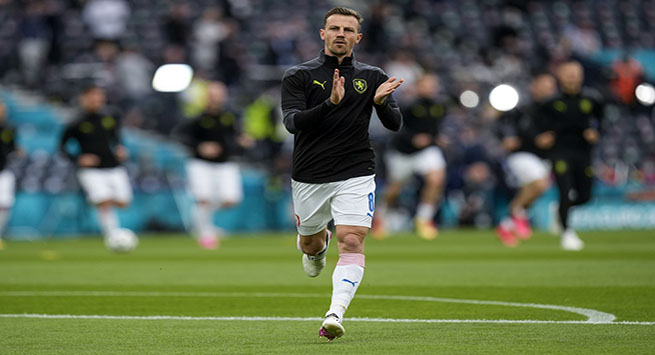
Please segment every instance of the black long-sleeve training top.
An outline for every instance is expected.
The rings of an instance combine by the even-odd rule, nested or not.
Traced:
[[[97,155],[100,159],[100,164],[93,168],[112,168],[121,165],[114,151],[116,145],[120,144],[119,137],[119,127],[118,114],[109,110],[104,110],[99,112],[86,112],[81,114],[78,119],[68,125],[63,134],[60,141],[60,151],[62,152],[74,162],[77,163],[77,157],[82,154],[92,154]],[[79,145],[79,154],[71,153],[68,148],[68,144],[69,140],[75,140]]]
[[[540,133],[536,124],[536,113],[539,103],[534,102],[522,107],[518,107],[501,115],[498,119],[495,128],[495,133],[500,140],[510,137],[519,138],[520,144],[515,152],[527,152],[535,154],[541,157],[544,157],[544,152],[536,146],[535,140],[537,135]]]
[[[181,126],[176,134],[181,141],[193,150],[193,154],[194,158],[204,160],[210,162],[221,163],[230,160],[236,149],[237,145],[235,140],[238,133],[236,127],[236,115],[229,111],[211,112],[205,111],[199,116]],[[215,158],[206,158],[200,154],[198,148],[202,142],[211,142],[218,143],[222,149],[221,153]]]
[[[545,151],[547,156],[555,158],[573,156],[590,156],[593,145],[585,140],[583,132],[588,128],[594,128],[600,132],[601,124],[604,114],[604,108],[600,95],[590,89],[583,89],[578,95],[569,95],[561,93],[541,104],[538,108],[538,123],[541,132],[552,130],[555,134],[555,145],[550,149]]]
[[[398,131],[402,124],[402,116],[398,105],[390,95],[382,105],[375,105],[373,101],[377,88],[389,78],[380,68],[359,62],[350,57],[345,57],[340,65],[337,58],[321,52],[319,57],[288,69],[283,76],[281,100],[285,126],[289,132],[294,133],[294,144],[292,178],[297,181],[307,183],[324,183],[344,180],[355,177],[375,174],[374,152],[370,144],[368,130],[373,107],[384,126],[393,131]],[[345,96],[339,104],[334,106],[330,101],[334,69],[339,69],[339,75],[345,77]]]
[[[426,148],[418,148],[414,146],[413,139],[417,134],[428,134],[433,142],[427,147],[436,145],[434,141],[439,136],[440,127],[447,112],[448,103],[444,102],[439,102],[431,98],[420,97],[416,100],[402,111],[403,115],[403,129],[391,139],[391,145],[394,149],[404,154],[413,154]]]

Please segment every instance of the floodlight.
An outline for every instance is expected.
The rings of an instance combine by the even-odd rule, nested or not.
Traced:
[[[191,82],[193,75],[193,70],[188,64],[166,64],[159,67],[155,73],[152,82],[153,89],[160,92],[180,92],[185,90]]]
[[[460,103],[465,107],[470,108],[474,108],[478,106],[479,102],[479,98],[478,94],[471,90],[466,90],[460,94]]]
[[[508,111],[513,109],[517,106],[519,99],[519,95],[516,89],[509,85],[505,84],[502,84],[497,86],[490,92],[489,97],[489,102],[493,108],[499,111]]]
[[[646,83],[640,83],[635,90],[635,95],[638,100],[642,105],[649,106],[655,104],[655,89],[652,84]]]

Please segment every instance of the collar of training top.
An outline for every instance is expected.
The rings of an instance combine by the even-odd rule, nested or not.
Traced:
[[[338,68],[348,67],[352,66],[352,63],[354,59],[354,55],[348,57],[344,57],[341,64],[338,63],[338,59],[336,56],[332,56],[325,54],[324,50],[321,50],[320,53],[319,57],[322,63],[335,68],[340,67]]]

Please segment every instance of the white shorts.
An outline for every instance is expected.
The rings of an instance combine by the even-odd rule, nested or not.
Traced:
[[[219,206],[225,203],[240,203],[243,197],[243,191],[241,175],[239,167],[236,163],[229,162],[223,163],[217,163],[209,162],[198,159],[192,159],[187,164],[187,172],[190,190],[192,195],[196,201],[207,201],[214,205]]]
[[[405,181],[414,174],[424,175],[430,172],[445,169],[446,163],[441,151],[437,146],[432,146],[412,154],[405,154],[394,151],[390,151],[386,156],[387,171],[391,181],[396,182]]]
[[[540,158],[534,154],[526,152],[519,152],[508,155],[507,159],[507,165],[511,173],[516,179],[520,187],[548,176],[549,172],[548,168]]]
[[[15,185],[15,178],[12,172],[6,169],[1,171],[0,172],[0,208],[9,208],[13,205],[14,201]]]
[[[132,192],[129,179],[125,167],[116,167],[114,168],[101,169],[95,168],[83,168],[78,170],[78,178],[82,187],[85,191],[90,202],[96,204],[106,201],[114,201],[122,203],[130,203],[132,199]]]
[[[302,235],[310,235],[320,232],[333,218],[336,225],[359,226],[370,228],[375,206],[375,184],[374,175],[351,178],[343,181],[318,184],[304,183],[292,180],[292,195],[298,233]]]

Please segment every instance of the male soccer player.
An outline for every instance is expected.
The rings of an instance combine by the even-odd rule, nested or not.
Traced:
[[[227,96],[227,89],[223,83],[211,81],[208,85],[208,100],[206,109],[197,117],[181,126],[179,134],[182,142],[189,146],[193,152],[193,158],[187,163],[187,171],[190,189],[195,201],[195,205],[193,217],[193,227],[199,246],[208,249],[218,249],[219,238],[216,230],[211,219],[216,208],[227,208],[237,205],[242,199],[243,195],[240,170],[238,165],[230,160],[236,147],[236,115],[225,108]]]
[[[97,209],[100,226],[106,241],[114,231],[119,228],[119,222],[113,207],[126,208],[132,200],[132,193],[127,172],[120,164],[127,159],[127,151],[121,143],[119,136],[119,115],[105,105],[106,101],[105,91],[97,86],[87,86],[80,96],[81,112],[75,121],[67,126],[60,140],[60,150],[76,164],[78,168],[77,174],[80,184],[86,193],[89,200]],[[78,152],[72,152],[69,144],[72,140],[78,144]]]
[[[446,113],[447,106],[445,102],[436,100],[439,92],[439,82],[437,76],[433,74],[427,74],[417,79],[416,88],[418,98],[402,112],[404,121],[402,130],[391,139],[391,147],[386,156],[387,169],[390,183],[386,189],[383,202],[378,211],[372,234],[376,238],[381,238],[385,236],[384,217],[386,210],[394,205],[402,188],[410,177],[414,174],[419,174],[423,177],[424,181],[419,204],[414,218],[416,233],[423,239],[432,240],[437,237],[438,231],[434,223],[434,218],[436,211],[436,206],[444,184],[446,163],[438,144],[446,141],[439,131],[441,123]]]
[[[599,137],[600,121],[603,115],[603,108],[597,96],[592,92],[583,88],[583,68],[578,62],[569,61],[559,65],[556,72],[560,87],[560,93],[542,104],[539,110],[540,116],[539,121],[542,126],[541,133],[536,138],[537,147],[546,150],[547,154],[552,162],[557,185],[559,189],[559,216],[564,231],[561,237],[561,247],[565,250],[577,251],[583,249],[584,244],[575,231],[569,227],[568,217],[570,208],[587,202],[590,198],[593,179],[593,173],[591,165],[591,152]]]
[[[5,104],[0,99],[0,251],[4,246],[2,239],[2,234],[10,216],[10,210],[14,202],[14,196],[15,178],[12,172],[6,168],[9,155],[17,150],[15,142],[15,129],[7,123],[7,109]]]
[[[324,43],[324,49],[317,58],[290,68],[284,74],[282,85],[282,104],[285,128],[294,135],[294,145],[292,175],[292,196],[298,231],[298,245],[303,253],[302,259],[305,272],[310,277],[317,277],[326,264],[325,257],[331,236],[326,224],[333,218],[335,222],[339,255],[339,259],[332,275],[333,291],[331,304],[318,334],[331,340],[343,335],[345,331],[342,325],[343,315],[361,282],[365,266],[364,240],[371,225],[375,206],[374,155],[368,136],[368,130],[372,109],[375,108],[383,126],[397,132],[402,125],[402,115],[391,95],[402,83],[402,79],[390,78],[379,68],[356,61],[353,57],[353,48],[361,39],[361,15],[352,9],[336,7],[326,13],[320,35]]]
[[[510,215],[502,220],[496,229],[497,234],[502,243],[511,247],[517,245],[519,239],[526,239],[531,236],[532,230],[526,212],[527,208],[549,188],[549,170],[542,160],[543,152],[535,145],[535,138],[538,133],[535,121],[535,111],[540,104],[555,94],[557,89],[556,80],[551,74],[544,72],[536,75],[532,78],[530,89],[533,102],[526,106],[509,112],[499,118],[498,132],[503,146],[510,153],[506,159],[507,169],[520,188],[510,203]]]

